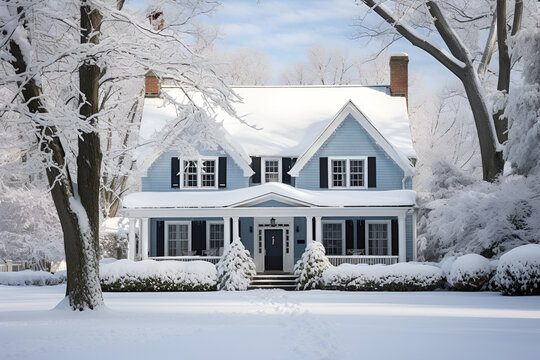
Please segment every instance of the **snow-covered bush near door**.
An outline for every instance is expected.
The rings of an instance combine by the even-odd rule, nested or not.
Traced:
[[[444,283],[444,279],[442,271],[439,267],[415,263],[400,263],[391,265],[362,265],[343,264],[337,267],[331,267],[323,273],[325,288],[352,291],[422,291],[433,290],[442,287]]]
[[[474,254],[468,254],[459,257],[453,262],[447,279],[451,286],[460,291],[476,291],[485,290],[490,280],[493,276],[495,270],[492,266],[489,260],[480,255]]]
[[[57,285],[66,282],[66,271],[58,271],[54,274],[45,271],[41,271],[23,270],[25,271],[13,272],[0,272],[0,285],[22,286],[29,285],[38,286],[53,285]]]
[[[540,244],[528,244],[514,249],[503,255],[500,259],[497,268],[495,281],[498,288],[503,295],[540,295]]]
[[[247,290],[253,276],[256,275],[256,267],[250,255],[241,242],[239,238],[236,238],[231,244],[227,246],[221,259],[217,265],[218,283],[218,289],[223,290],[230,291]]]
[[[322,288],[324,284],[322,276],[324,272],[332,266],[325,254],[325,248],[320,242],[310,242],[307,246],[302,256],[294,266],[294,274],[298,276],[296,289],[301,290],[318,289]]]
[[[129,260],[120,260],[112,262],[100,264],[100,272],[101,284],[103,291],[207,291],[216,289],[217,279],[217,275],[215,265],[204,261],[183,262],[179,261],[161,261],[147,260],[136,262]]]

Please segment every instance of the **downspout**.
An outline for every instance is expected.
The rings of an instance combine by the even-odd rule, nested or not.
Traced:
[[[402,189],[405,189],[405,184],[408,177],[411,177],[406,175],[405,175],[402,180]]]

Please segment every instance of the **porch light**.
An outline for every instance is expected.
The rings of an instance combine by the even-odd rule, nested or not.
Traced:
[[[253,228],[251,225],[249,228],[249,232],[252,233],[253,232]]]
[[[299,227],[297,224],[296,228],[296,232],[299,232]]]
[[[270,224],[272,227],[276,226],[276,220],[275,218],[271,218],[270,220]]]

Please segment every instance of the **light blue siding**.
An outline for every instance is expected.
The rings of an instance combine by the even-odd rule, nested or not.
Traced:
[[[306,233],[306,222],[307,222],[305,217],[295,217],[294,220],[294,262],[296,263],[301,257],[305,249],[307,244]],[[297,240],[304,240],[304,244],[299,244]],[[296,230],[298,227],[298,233]]]
[[[253,218],[243,218],[243,217],[239,219],[240,225],[240,233],[241,241],[244,246],[250,253],[253,258],[254,254],[253,228],[254,222]]]
[[[202,191],[199,189],[194,189],[184,190],[171,187],[171,158],[178,156],[178,152],[170,151],[161,155],[147,170],[147,176],[142,178],[142,191],[153,191],[157,192],[172,191]],[[247,187],[249,178],[244,176],[242,170],[234,161],[234,160],[223,151],[219,150],[202,150],[198,152],[203,156],[227,157],[227,187],[208,190],[203,191],[232,190]]]
[[[270,200],[268,201],[262,202],[253,206],[254,207],[292,207],[295,205],[292,205],[284,203],[274,200]]]
[[[402,181],[404,174],[403,170],[396,164],[357,121],[349,114],[335,131],[319,149],[303,168],[296,180],[296,187],[315,190],[320,190],[319,177],[319,158],[324,157],[341,156],[345,157],[350,156],[361,156],[376,157],[377,187],[366,190],[389,190],[402,189]]]

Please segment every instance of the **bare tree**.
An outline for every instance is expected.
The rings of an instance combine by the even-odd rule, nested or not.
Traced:
[[[433,57],[454,74],[463,84],[475,121],[482,161],[483,173],[483,178],[488,181],[494,181],[502,171],[504,166],[502,151],[504,138],[504,122],[494,121],[489,109],[486,91],[478,76],[474,63],[479,51],[467,44],[459,34],[464,29],[454,27],[437,2],[433,1],[393,2],[395,11],[391,9],[387,4],[371,0],[362,0],[362,2],[375,12],[401,36]],[[490,7],[486,8],[484,12],[473,16],[466,10],[467,4],[462,6],[449,2],[444,5],[453,13],[452,19],[466,23],[470,23],[483,19],[490,19]],[[501,37],[506,33],[506,14],[502,14],[502,6],[507,2],[498,0],[497,29],[500,43],[505,41]],[[437,32],[444,42],[444,46],[439,44],[421,33],[417,28],[422,28]],[[522,14],[519,10],[521,1],[517,1],[514,19],[514,30],[517,32]],[[509,63],[500,64],[499,75],[509,70]],[[490,57],[487,53],[483,62],[487,64]],[[491,46],[487,45],[485,51],[490,52]],[[488,43],[493,42],[492,36],[488,38]],[[449,53],[443,47],[448,47]]]

